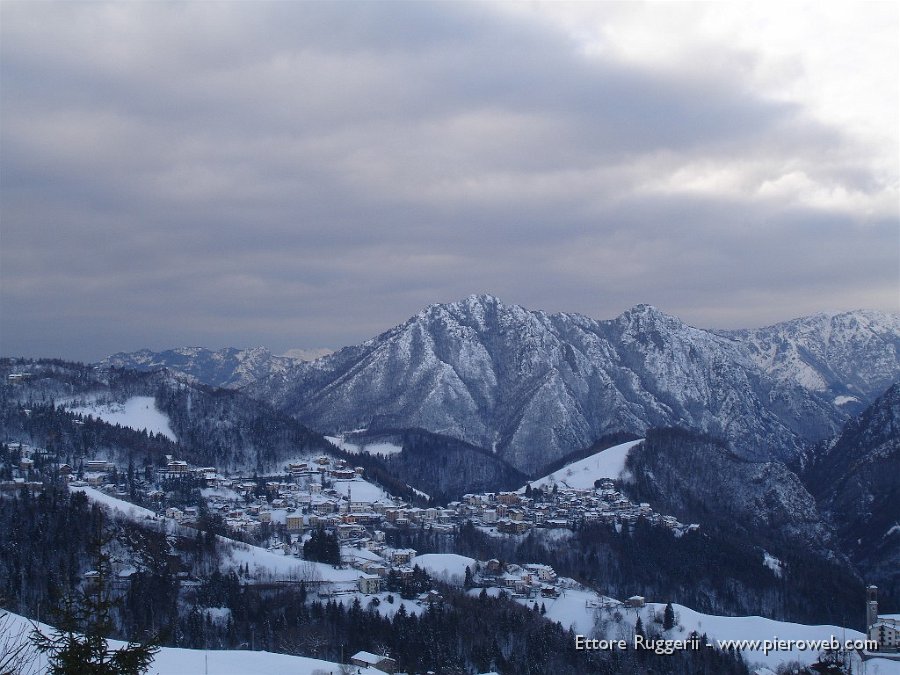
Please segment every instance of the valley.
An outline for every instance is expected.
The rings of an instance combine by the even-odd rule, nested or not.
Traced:
[[[884,617],[900,603],[899,422],[898,318],[870,312],[808,318],[757,331],[704,332],[642,305],[609,322],[525,310],[483,295],[457,303],[432,307],[371,341],[306,363],[273,355],[265,350],[176,350],[116,355],[99,364],[7,358],[0,361],[0,503],[5,535],[0,542],[0,593],[11,616],[39,617],[63,595],[90,591],[98,570],[85,526],[103,532],[114,611],[110,638],[153,633],[164,647],[157,672],[173,672],[193,649],[267,653],[259,662],[311,672],[347,662],[349,653],[388,654],[406,672],[612,672],[648,667],[657,672],[692,672],[703,663],[715,673],[774,672],[790,659],[812,668],[820,651],[764,652],[748,647],[738,660],[725,649],[673,655],[575,651],[574,635],[629,641],[637,633],[673,640],[827,639],[836,634],[865,638],[865,586],[876,584]],[[868,672],[892,672],[889,658],[866,652]],[[661,625],[668,605],[679,618],[676,626]],[[463,648],[451,635],[476,629]],[[310,660],[278,662],[276,651]]]

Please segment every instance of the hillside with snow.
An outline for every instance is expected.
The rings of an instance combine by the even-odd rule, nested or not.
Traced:
[[[606,478],[617,480],[625,469],[625,464],[631,449],[643,442],[643,438],[620,444],[600,451],[590,456],[567,465],[560,469],[529,483],[534,488],[544,488],[551,487],[555,484],[572,489],[590,489],[594,487],[594,482],[599,479]]]
[[[203,650],[162,647],[156,655],[146,675],[186,675],[191,674],[226,675],[323,675],[342,672],[340,664],[307,657],[248,650]],[[54,628],[44,623],[36,623],[18,615],[9,613],[2,620],[6,622],[5,627],[12,639],[10,647],[27,642],[27,637],[36,626],[47,635],[52,635]],[[22,673],[43,673],[48,665],[47,657],[39,653],[29,645],[20,659]],[[355,667],[352,672],[367,675],[384,675],[381,671],[370,668],[363,668],[358,671]],[[123,641],[109,639],[107,643],[108,649],[117,650],[127,645]]]
[[[168,416],[157,407],[155,399],[150,396],[134,396],[127,399],[124,403],[108,402],[98,402],[75,405],[68,408],[70,412],[87,417],[91,416],[113,425],[118,425],[147,433],[160,434],[172,441],[177,441]]]

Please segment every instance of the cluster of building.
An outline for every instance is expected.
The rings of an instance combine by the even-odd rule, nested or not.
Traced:
[[[172,480],[191,479],[205,488],[222,488],[206,493],[207,506],[222,516],[230,528],[237,532],[250,533],[268,524],[293,536],[319,527],[334,531],[342,543],[378,545],[372,534],[374,529],[420,527],[451,531],[460,524],[470,521],[492,533],[521,535],[532,529],[571,529],[585,523],[600,522],[617,526],[632,525],[642,518],[652,524],[677,531],[696,529],[698,525],[683,525],[674,516],[657,513],[646,503],[634,503],[620,493],[612,480],[604,479],[594,489],[578,489],[558,486],[551,491],[533,490],[468,494],[444,507],[419,507],[389,496],[363,479],[364,468],[351,466],[345,460],[324,456],[287,464],[283,478],[263,480],[222,475],[215,467],[197,467],[168,455],[164,465],[156,469],[156,486],[147,485],[145,491],[150,502],[165,505],[165,493],[160,487]],[[59,475],[72,482],[76,476],[86,484],[120,496],[126,494],[123,475],[106,459],[90,459],[80,463],[77,471],[66,463],[58,464]],[[20,456],[18,468],[23,475],[34,465],[35,457],[42,450],[12,443]],[[189,524],[200,513],[197,507],[179,508],[172,506],[164,509],[167,517]]]
[[[557,488],[549,493],[539,490],[465,495],[463,501],[450,505],[462,519],[476,522],[502,533],[521,534],[532,528],[572,528],[584,523],[602,522],[612,525],[634,525],[641,517],[653,524],[676,530],[697,529],[698,525],[683,525],[673,516],[660,514],[652,510],[648,503],[634,503],[617,491],[613,480],[603,479],[595,489]]]

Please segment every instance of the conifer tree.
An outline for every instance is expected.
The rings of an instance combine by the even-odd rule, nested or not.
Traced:
[[[145,643],[131,642],[125,647],[115,650],[109,649],[106,639],[113,630],[111,611],[114,605],[109,589],[109,580],[111,572],[110,556],[103,551],[104,544],[102,518],[98,517],[98,533],[92,544],[95,568],[88,580],[86,589],[76,594],[70,594],[65,598],[54,630],[49,636],[36,626],[30,636],[31,642],[39,652],[49,655],[50,675],[141,675],[149,668],[159,647],[157,638]]]
[[[645,634],[642,620],[640,616],[638,616],[637,619],[634,630],[636,635],[645,636]]]
[[[675,625],[675,614],[674,609],[670,601],[666,606],[664,611],[663,626],[664,630],[668,630],[672,629]]]

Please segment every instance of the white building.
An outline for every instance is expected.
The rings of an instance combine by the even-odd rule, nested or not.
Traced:
[[[900,648],[900,619],[878,615],[877,592],[877,586],[871,585],[867,587],[867,635],[868,639],[876,641],[878,645],[878,651],[897,652]]]

